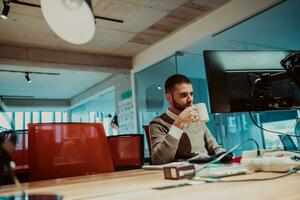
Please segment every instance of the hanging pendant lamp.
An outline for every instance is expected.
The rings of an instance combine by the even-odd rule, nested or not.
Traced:
[[[58,36],[64,40],[74,44],[84,44],[90,41],[93,37],[95,33],[95,21],[91,5],[91,1],[79,0],[41,0],[41,6],[42,12],[47,22],[50,27]]]

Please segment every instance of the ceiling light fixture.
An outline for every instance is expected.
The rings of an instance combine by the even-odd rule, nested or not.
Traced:
[[[61,75],[59,73],[45,72],[39,72],[33,71],[27,72],[29,71],[24,71],[10,70],[4,70],[0,69],[0,72],[5,72],[20,73],[25,73],[36,74],[51,75]]]
[[[84,44],[90,41],[93,37],[95,33],[96,26],[95,25],[95,21],[90,0],[41,0],[41,6],[42,12],[48,24],[53,31],[55,33],[64,40],[74,44]]]
[[[41,0],[41,5],[30,3],[25,2],[17,0],[2,0],[4,5],[3,10],[2,18],[6,19],[10,8],[8,4],[12,3],[20,5],[34,7],[38,8],[42,8],[42,12],[48,24],[54,33],[64,40],[71,43],[80,45],[88,42],[94,37],[96,27],[95,24],[96,23],[95,19],[97,19],[120,23],[125,23],[121,20],[107,17],[97,16],[93,14],[92,5],[92,1],[90,0]],[[7,13],[5,16],[5,11]]]
[[[12,3],[20,5],[33,7],[42,8],[42,12],[48,24],[55,34],[64,40],[71,43],[80,45],[88,42],[94,37],[96,27],[95,24],[96,23],[95,19],[97,19],[120,23],[125,23],[121,20],[107,17],[97,16],[93,14],[92,5],[91,0],[41,0],[41,5],[30,3],[25,2],[17,0],[2,0],[5,8],[9,10],[9,3]],[[5,19],[5,15],[0,15],[3,16]]]
[[[32,82],[29,76],[29,72],[26,72],[25,75],[25,77],[28,83],[31,83]]]
[[[32,82],[32,81],[29,76],[30,74],[34,74],[49,75],[61,75],[58,73],[44,72],[40,72],[30,71],[32,72],[24,71],[8,70],[1,70],[0,68],[0,72],[5,72],[20,73],[25,74],[25,78],[29,84],[30,83]]]
[[[9,12],[10,8],[9,3],[9,1],[3,0],[3,8],[1,16],[2,19],[7,19]]]
[[[25,6],[33,7],[37,8],[41,8],[42,7],[38,4],[29,3],[17,0],[3,0],[8,3],[12,3]],[[106,17],[94,15],[94,18],[97,19],[109,21],[119,23],[124,23],[124,20],[117,19],[113,18]],[[69,8],[73,6],[71,5],[70,5]],[[71,1],[75,1],[73,0],[68,0]],[[68,4],[67,2],[64,4]]]

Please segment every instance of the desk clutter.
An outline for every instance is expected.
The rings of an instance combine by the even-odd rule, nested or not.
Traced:
[[[190,178],[194,177],[195,173],[195,168],[193,164],[185,163],[179,163],[181,164],[176,164],[164,167],[163,170],[165,179],[177,179]]]
[[[163,166],[164,178],[167,179],[183,179],[187,178],[190,179],[194,177],[217,178],[231,176],[245,174],[254,172],[246,165],[236,164],[237,163],[231,164],[212,164],[208,167],[201,170],[203,166],[203,165],[196,164],[192,164],[179,162],[180,163],[173,163],[172,165],[168,165],[164,167]]]
[[[257,156],[257,150],[253,151],[245,151],[242,158],[240,159],[240,163],[219,163],[213,163],[213,160],[209,160],[207,163],[195,164],[185,161],[168,163],[163,165],[145,165],[141,168],[146,169],[162,169],[164,173],[164,178],[173,180],[180,179],[193,179],[210,178],[219,178],[238,175],[254,173],[255,172],[279,172],[281,173],[286,172],[286,174],[282,174],[283,176],[291,174],[296,172],[300,170],[300,154],[295,152],[281,151],[277,151],[265,150],[261,151],[261,156]]]

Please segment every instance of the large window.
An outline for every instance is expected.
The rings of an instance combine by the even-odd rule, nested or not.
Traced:
[[[11,129],[12,128],[11,125],[12,113],[10,112],[3,112],[5,113],[0,113],[0,131],[3,130],[7,129]]]
[[[31,122],[35,123],[39,123],[41,121],[40,118],[40,112],[33,112],[33,121]]]
[[[115,97],[115,93],[114,88],[110,88],[112,89],[103,94],[75,108],[70,111],[70,121],[75,122],[83,122],[102,123],[105,130],[106,135],[117,135],[119,131],[112,129],[110,123],[112,119],[112,118],[116,113]]]
[[[62,117],[62,122],[68,122],[69,121],[68,114],[67,112],[63,112],[62,114],[63,118]]]
[[[15,116],[15,122],[14,120],[15,124],[15,129],[20,130],[20,129],[24,129],[24,112],[15,112],[14,118]]]
[[[62,122],[62,112],[55,112],[54,115],[54,121],[57,122]]]
[[[96,122],[96,112],[89,112],[89,122]]]
[[[42,122],[49,123],[54,122],[53,112],[42,112]]]
[[[63,122],[68,122],[68,116],[67,112],[21,112],[17,111],[19,112],[10,112],[0,113],[0,130],[11,129],[19,130],[28,129],[28,124],[31,123],[42,123]]]
[[[24,120],[24,129],[27,129],[28,125],[28,124],[32,122],[32,113],[30,112],[25,112],[24,115],[25,119]]]

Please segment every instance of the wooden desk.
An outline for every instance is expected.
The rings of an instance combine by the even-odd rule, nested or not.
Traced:
[[[127,171],[102,174],[51,180],[28,183],[23,184],[25,191],[32,194],[59,194],[64,196],[64,199],[100,199],[121,200],[132,199],[136,200],[155,199],[176,199],[201,199],[216,200],[220,199],[224,200],[241,199],[262,199],[271,200],[286,199],[293,200],[300,199],[300,173],[273,180],[265,181],[238,182],[226,183],[210,183],[160,190],[151,189],[154,187],[170,185],[174,185],[187,182],[187,180],[165,180],[162,171],[144,170],[140,169]],[[0,198],[4,195],[14,194],[18,191],[13,184],[8,186],[0,186]],[[259,178],[265,177],[276,176],[279,174],[265,173],[256,173],[248,175],[233,177],[238,178],[252,177]]]

